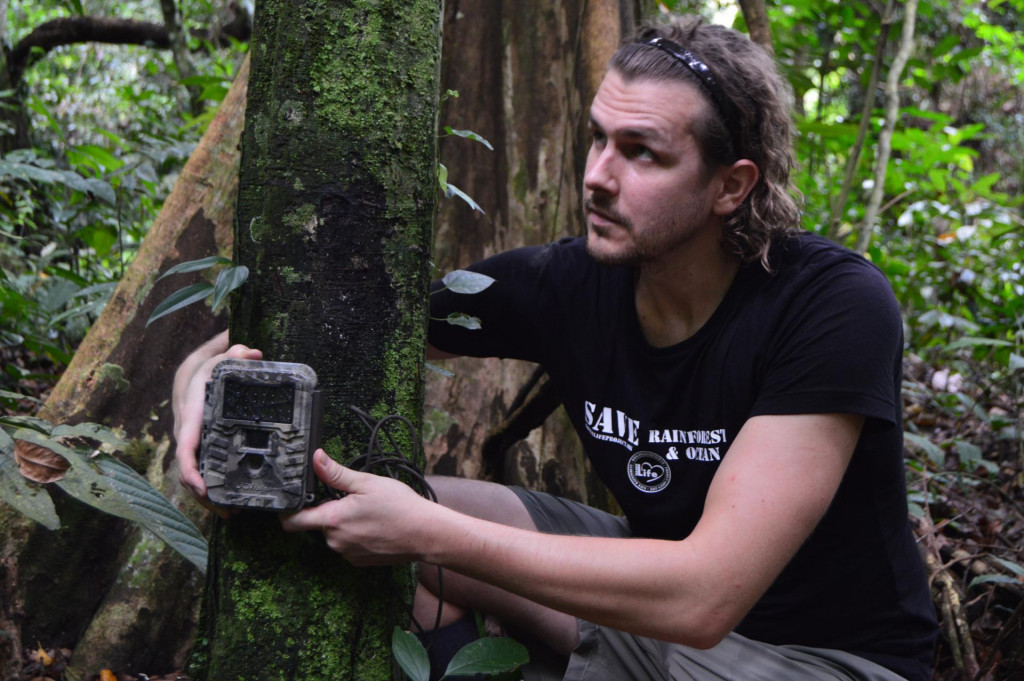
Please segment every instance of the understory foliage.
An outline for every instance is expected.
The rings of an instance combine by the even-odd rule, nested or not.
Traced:
[[[865,255],[888,275],[904,312],[906,351],[904,395],[909,501],[943,627],[935,679],[1024,679],[1024,273],[1022,269],[1024,156],[1024,0],[941,0],[917,5],[913,52],[901,75],[891,157],[883,169],[875,168],[885,108],[884,82],[899,46],[905,4],[862,0],[793,0],[770,3],[768,10],[776,55],[794,90],[798,128],[798,184],[804,199],[804,227],[854,247],[866,242]],[[145,47],[86,44],[56,48],[26,71],[17,97],[4,99],[5,106],[23,106],[31,122],[31,144],[0,155],[0,416],[29,415],[68,362],[124,271],[231,80],[246,45],[215,47],[200,36],[221,20],[227,4],[211,0],[187,0],[181,4],[197,75],[182,83],[170,52]],[[10,3],[4,36],[11,45],[46,20],[86,13],[162,22],[159,5],[151,0],[68,0],[63,3]],[[692,11],[745,28],[733,2],[653,2],[658,9]],[[869,194],[879,182],[885,191],[877,217],[865,225]],[[186,84],[201,88],[205,111],[192,115]],[[0,116],[0,138],[10,132]]]

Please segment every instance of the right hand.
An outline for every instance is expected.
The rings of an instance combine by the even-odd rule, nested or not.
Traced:
[[[255,360],[262,359],[262,351],[239,344],[228,347],[228,332],[224,331],[200,347],[185,359],[175,374],[172,396],[176,450],[175,454],[178,465],[181,484],[204,506],[220,512],[209,503],[205,484],[199,472],[197,462],[197,452],[201,436],[206,382],[210,379],[214,366],[223,359],[229,358]]]

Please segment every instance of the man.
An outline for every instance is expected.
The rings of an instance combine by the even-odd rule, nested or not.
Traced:
[[[691,19],[644,30],[617,52],[593,102],[589,123],[593,139],[583,183],[588,236],[502,254],[473,266],[497,281],[477,296],[432,295],[432,318],[459,310],[482,318],[482,331],[432,325],[430,357],[452,354],[516,357],[542,363],[557,387],[595,468],[626,512],[622,519],[542,494],[475,481],[433,478],[442,504],[431,504],[397,481],[347,470],[319,452],[313,460],[318,476],[348,496],[284,518],[287,531],[323,531],[329,546],[359,566],[414,560],[448,569],[444,592],[449,623],[469,607],[495,613],[508,626],[528,632],[568,660],[565,679],[927,679],[937,624],[906,516],[900,415],[901,321],[885,277],[861,258],[818,238],[794,232],[799,217],[789,189],[791,123],[785,85],[768,56],[738,33]],[[223,336],[189,358],[176,379],[175,403],[183,481],[201,498],[206,492],[194,467],[202,384],[228,345]],[[434,571],[423,569],[416,607],[423,623],[436,605]],[[235,345],[226,355],[255,358],[259,352]]]

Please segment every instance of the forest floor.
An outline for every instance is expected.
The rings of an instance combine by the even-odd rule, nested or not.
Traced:
[[[1011,395],[976,387],[983,382],[931,368],[913,357],[905,365],[904,402],[905,427],[908,433],[907,478],[912,524],[926,562],[934,600],[942,628],[933,675],[934,681],[1024,681],[1024,435],[1021,394]],[[40,649],[26,651],[23,681],[187,681],[180,672],[155,676],[130,676],[107,672],[72,680],[63,672],[71,652]],[[38,399],[44,399],[51,383],[45,379],[10,387]],[[16,407],[32,414],[37,402],[25,400]],[[25,359],[7,356],[4,361]]]

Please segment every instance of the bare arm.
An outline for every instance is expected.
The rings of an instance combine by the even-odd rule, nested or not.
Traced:
[[[446,567],[511,591],[558,610],[630,632],[699,647],[711,647],[736,626],[801,546],[826,510],[844,474],[863,422],[862,416],[835,415],[755,416],[744,426],[712,481],[702,519],[686,540],[618,539],[545,535],[478,520],[422,500],[398,482],[352,472],[318,455],[316,469],[326,483],[349,492],[347,498],[298,513],[285,521],[286,530],[324,529],[329,545],[357,564],[377,564],[416,559]]]

